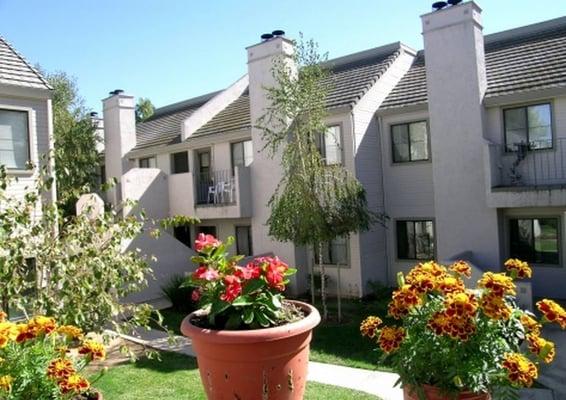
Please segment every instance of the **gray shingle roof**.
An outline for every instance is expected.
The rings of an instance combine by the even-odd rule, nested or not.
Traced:
[[[518,92],[543,89],[553,87],[566,87],[566,17],[485,36],[486,68],[488,85],[486,97],[493,97]],[[412,66],[408,72],[400,81],[383,103],[382,108],[394,108],[427,103],[427,97],[425,63],[424,53],[420,51],[414,61]]]
[[[332,108],[354,105],[364,95],[386,70],[399,54],[400,48],[400,42],[388,45],[328,61],[326,65],[333,72],[329,78],[330,89],[327,100],[327,107]],[[156,146],[180,143],[181,123],[216,93],[198,98],[205,101],[197,101],[193,99],[157,110],[155,114],[149,120],[137,125],[137,145],[135,150]],[[246,129],[251,127],[249,95],[247,89],[241,96],[221,111],[202,127],[197,130],[191,137]],[[167,108],[173,108],[167,112]]]
[[[4,38],[0,36],[0,83],[10,85],[43,89],[51,89],[51,87],[48,83],[35,68],[32,67]]]

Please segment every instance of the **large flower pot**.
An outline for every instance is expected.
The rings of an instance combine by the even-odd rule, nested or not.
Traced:
[[[190,323],[200,312],[193,312],[184,319],[181,326],[182,333],[191,339],[193,348],[196,353],[202,382],[209,400],[302,400],[304,395],[309,357],[309,346],[312,335],[312,329],[320,323],[320,313],[313,307],[303,302],[291,301],[305,312],[306,317],[300,321],[277,327],[262,329],[237,331],[204,329]]]
[[[433,386],[423,385],[422,388],[424,390],[425,398],[428,400],[456,400],[454,399],[463,400],[490,400],[491,396],[487,393],[482,393],[462,392],[456,397],[451,397],[441,392],[441,390]],[[420,400],[417,391],[407,386],[403,387],[404,400]]]

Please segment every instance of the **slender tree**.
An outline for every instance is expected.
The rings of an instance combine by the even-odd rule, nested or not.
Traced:
[[[155,108],[151,101],[147,98],[140,97],[137,102],[136,107],[135,113],[137,122],[142,122],[146,120],[154,114]]]
[[[317,145],[321,136],[327,131],[326,120],[327,115],[326,100],[332,81],[331,72],[323,67],[327,55],[320,55],[317,44],[313,41],[305,41],[301,39],[292,58],[297,68],[297,73],[284,58],[275,60],[272,72],[276,83],[273,87],[266,88],[269,105],[264,115],[256,122],[263,131],[263,138],[271,155],[280,154],[283,176],[270,200],[271,214],[268,221],[270,235],[279,241],[290,241],[299,246],[307,246],[314,249],[317,255],[320,270],[323,319],[327,318],[325,270],[321,251],[323,244],[353,232],[367,230],[378,216],[368,209],[364,187],[341,165],[326,165]]]

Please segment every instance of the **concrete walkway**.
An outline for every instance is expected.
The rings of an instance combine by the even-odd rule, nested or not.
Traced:
[[[394,385],[398,378],[397,374],[385,372],[366,370],[310,361],[307,380],[320,383],[347,388],[364,392],[374,395],[384,400],[403,400],[402,390]],[[521,400],[566,400],[566,335],[565,331],[551,329],[547,332],[545,327],[545,337],[556,342],[558,351],[556,361],[551,367],[543,369],[539,381],[544,385],[553,390],[536,389],[522,390],[520,394]],[[138,330],[138,337],[120,335],[126,340],[161,351],[172,351],[192,357],[196,357],[188,338],[181,336],[174,336],[172,341],[165,332],[156,330]]]

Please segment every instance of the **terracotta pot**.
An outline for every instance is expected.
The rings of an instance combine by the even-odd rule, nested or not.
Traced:
[[[312,329],[320,323],[320,314],[314,307],[302,302],[290,301],[302,309],[307,316],[300,321],[277,327],[242,331],[216,330],[205,329],[195,326],[190,321],[199,314],[199,310],[190,314],[182,321],[181,330],[184,335],[190,338],[196,355],[202,382],[209,400],[302,400],[304,395],[309,357],[309,346],[312,335]]]
[[[490,400],[491,398],[490,393],[482,393],[462,392],[456,397],[451,397],[446,395],[441,392],[441,390],[433,386],[427,385],[423,385],[422,387],[424,391],[425,397],[428,400],[456,400],[454,399],[463,400]],[[410,387],[406,386],[403,388],[404,400],[420,400],[417,392],[412,390]]]

